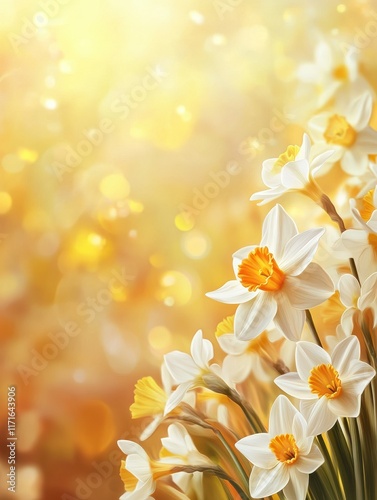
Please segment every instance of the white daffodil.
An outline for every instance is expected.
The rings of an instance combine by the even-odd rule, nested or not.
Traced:
[[[374,313],[374,327],[377,323],[377,297],[376,293],[377,285],[377,272],[371,274],[362,284],[361,286],[356,278],[352,275],[346,274],[341,277],[338,284],[340,300],[346,308],[341,317],[341,324],[342,330],[338,332],[340,336],[351,335],[353,328],[353,322],[354,314],[358,311],[362,312],[366,309],[372,309]]]
[[[235,444],[236,448],[254,465],[249,480],[250,493],[253,498],[262,498],[270,496],[282,490],[288,500],[305,500],[308,488],[309,474],[315,471],[325,460],[318,448],[313,442],[314,438],[307,435],[307,423],[300,413],[285,396],[281,396],[276,399],[271,408],[268,433],[260,433],[245,437]]]
[[[346,306],[346,310],[343,313],[341,319],[341,323],[346,331],[350,330],[350,328],[344,325],[352,325],[352,317],[354,313],[358,307],[358,300],[360,296],[361,290],[360,285],[358,281],[353,275],[349,274],[345,274],[340,277],[338,285],[340,299],[343,305]]]
[[[168,437],[162,438],[161,440],[163,447],[160,452],[160,461],[167,464],[178,465],[213,467],[214,463],[209,458],[198,451],[185,427],[181,423],[176,423],[168,426]],[[198,499],[204,499],[203,484],[202,485],[203,474],[200,472],[188,473],[184,472],[177,472],[172,474],[173,481],[186,493],[194,491]]]
[[[181,474],[187,474],[183,471],[178,473],[174,472],[175,467],[194,466],[212,466],[215,464],[197,450],[191,438],[184,427],[180,423],[169,425],[168,432],[168,437],[160,439],[163,446],[160,453],[160,460],[152,460],[140,445],[131,441],[125,440],[118,440],[118,446],[126,456],[126,460],[121,462],[120,474],[125,486],[125,492],[120,498],[120,500],[147,500],[156,488],[156,481],[163,477],[171,475],[177,484],[182,483]],[[196,475],[190,473],[189,476]],[[200,477],[199,484],[202,482]]]
[[[352,213],[357,221],[362,225],[360,226],[366,226],[375,233],[377,233],[377,188],[373,187],[362,197],[360,211],[357,207],[357,201],[351,198],[350,202]]]
[[[280,376],[274,381],[278,386],[289,394],[301,400],[300,409],[308,423],[308,434],[317,435],[327,431],[335,424],[339,417],[357,417],[360,411],[361,395],[366,387],[375,375],[375,370],[367,363],[360,361],[360,344],[356,336],[350,336],[339,343],[334,349],[331,356],[322,348],[312,342],[298,342],[296,348],[296,361],[297,373],[288,373]]]
[[[249,200],[262,200],[258,205],[262,205],[279,197],[283,194],[289,191],[299,191],[315,201],[319,200],[322,193],[315,181],[314,177],[321,167],[333,154],[332,150],[325,151],[311,160],[310,157],[311,145],[308,135],[304,133],[301,147],[290,145],[285,152],[281,154],[278,158],[269,159],[264,161],[262,167],[262,176],[263,182],[271,189],[254,193]]]
[[[370,274],[371,270],[377,270],[377,189],[376,187],[367,192],[361,200],[351,200],[350,202],[352,213],[358,227],[353,229],[349,229],[343,232],[338,243],[335,244],[334,249],[337,250],[342,246],[351,251],[357,262],[358,269],[361,279],[365,280]]]
[[[165,415],[171,411],[181,402],[188,391],[198,385],[203,385],[202,378],[204,374],[213,373],[221,377],[222,375],[220,366],[216,364],[208,364],[214,355],[212,343],[208,340],[203,338],[201,329],[193,337],[191,345],[191,355],[178,351],[174,351],[169,353],[164,356],[164,361],[171,376],[174,384],[178,386],[169,397],[165,406]]]
[[[172,393],[173,381],[164,363],[161,368],[162,387],[161,388],[151,376],[144,377],[137,381],[134,392],[134,402],[130,407],[131,414],[133,419],[147,417],[153,417],[152,421],[144,430],[140,436],[140,440],[144,440],[151,436],[163,419],[165,411],[165,407],[169,397]]]
[[[263,332],[272,320],[289,340],[299,341],[305,321],[305,310],[320,304],[333,293],[333,282],[320,266],[311,262],[317,248],[319,240],[325,229],[311,229],[299,234],[294,222],[280,205],[276,205],[267,215],[263,224],[262,239],[259,246],[251,246],[242,248],[233,255],[233,267],[237,279],[228,282],[217,290],[206,294],[209,297],[224,303],[233,304],[240,304],[235,314],[234,327],[236,338],[248,341]]]
[[[321,39],[315,48],[314,61],[309,63],[304,63],[299,66],[297,72],[298,79],[304,83],[313,84],[319,93],[319,95],[316,105],[317,109],[323,107],[332,97],[338,96],[341,92],[344,98],[356,89],[359,91],[369,90],[370,86],[366,80],[359,74],[358,50],[353,47],[349,46],[349,50],[341,50],[339,43],[335,44],[331,44]]]
[[[315,144],[313,148],[318,152],[322,152],[330,147],[335,151],[329,160],[332,163],[339,161],[343,170],[350,175],[358,176],[363,174],[368,170],[369,162],[369,155],[377,153],[377,131],[373,129],[368,125],[372,114],[373,104],[372,98],[369,92],[365,92],[342,106],[336,107],[332,112],[328,111],[313,117],[309,122],[309,130]]]
[[[234,315],[224,319],[218,326],[215,334],[218,342],[221,348],[227,355],[223,362],[223,368],[233,382],[240,383],[246,380],[252,371],[260,381],[267,381],[271,379],[271,372],[272,366],[280,359],[280,350],[285,339],[278,330],[272,327],[264,331],[256,338],[249,341],[239,340],[234,333]]]
[[[165,464],[161,464],[157,461],[151,460],[142,447],[136,443],[128,440],[119,440],[118,445],[122,452],[127,456],[126,460],[121,462],[120,475],[125,487],[125,492],[120,498],[120,500],[147,500],[156,488],[156,480],[160,477],[170,474],[171,466]]]

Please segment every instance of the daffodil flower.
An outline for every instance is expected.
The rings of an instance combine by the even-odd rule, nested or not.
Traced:
[[[308,423],[308,434],[313,435],[318,435],[331,429],[339,417],[357,417],[360,412],[361,396],[365,388],[375,375],[375,370],[367,363],[360,361],[360,344],[357,337],[351,335],[336,345],[331,356],[322,348],[311,342],[298,342],[296,348],[296,361],[297,373],[288,373],[275,378],[275,383],[283,390],[289,394],[301,400],[300,409]]]
[[[172,393],[173,383],[172,379],[165,365],[166,364],[162,364],[161,371],[162,386],[161,388],[151,376],[144,377],[136,382],[134,393],[134,402],[130,407],[131,414],[133,419],[148,417],[154,418],[149,425],[148,424],[140,436],[140,440],[144,440],[151,436],[164,418],[165,408],[169,397]]]
[[[311,198],[314,202],[319,202],[322,192],[316,183],[314,177],[321,168],[324,163],[330,158],[333,153],[332,149],[323,152],[314,158],[310,156],[311,147],[310,140],[307,134],[304,134],[301,147],[293,145],[288,146],[287,150],[277,158],[265,160],[262,165],[262,176],[263,182],[271,189],[254,193],[249,200],[261,200],[259,205],[263,205],[279,197],[289,191],[298,191]]]
[[[150,459],[144,449],[138,444],[132,441],[126,440],[119,440],[118,445],[122,452],[127,455],[126,460],[121,462],[120,475],[124,484],[125,492],[120,498],[120,500],[147,500],[156,488],[156,480],[160,477],[170,474],[171,466],[167,464],[161,464],[157,461]]]
[[[203,375],[211,373],[222,376],[222,371],[220,366],[216,364],[209,364],[214,355],[213,346],[209,340],[203,338],[202,332],[200,329],[194,336],[191,345],[191,355],[180,351],[174,351],[169,353],[164,356],[164,361],[171,376],[174,384],[178,386],[171,394],[168,399],[165,406],[165,415],[171,411],[181,402],[188,391],[199,385],[205,385],[202,379]]]
[[[358,176],[363,174],[368,170],[369,162],[369,155],[377,153],[377,131],[373,129],[368,125],[372,114],[373,102],[370,92],[365,92],[341,107],[335,108],[332,112],[327,111],[312,118],[309,122],[309,130],[315,144],[316,151],[321,152],[330,147],[335,151],[330,160],[333,163],[339,161],[343,170],[350,175]]]
[[[245,437],[235,444],[236,448],[254,465],[250,476],[249,487],[252,498],[262,498],[270,496],[282,490],[287,499],[305,500],[308,488],[309,474],[315,471],[325,460],[318,448],[313,442],[314,438],[307,435],[307,424],[304,418],[300,413],[285,396],[281,395],[274,401],[270,412],[268,433],[260,433]]]
[[[160,452],[160,458],[157,460],[151,459],[142,447],[138,444],[132,441],[126,440],[118,440],[118,446],[126,456],[126,460],[121,462],[120,475],[126,491],[120,498],[120,500],[148,500],[156,488],[156,481],[161,478],[171,475],[176,484],[180,484],[186,488],[189,487],[187,481],[195,481],[200,488],[202,472],[191,474],[184,471],[184,466],[213,467],[214,463],[207,457],[199,452],[196,448],[190,436],[184,427],[180,423],[176,423],[169,426],[168,431],[168,437],[161,438],[162,448]],[[192,476],[199,475],[199,479],[195,477],[182,478],[182,475]],[[173,472],[178,466],[183,470],[180,472]]]
[[[370,274],[370,269],[376,265],[377,247],[377,188],[375,187],[365,194],[362,199],[358,200],[350,199],[351,210],[358,228],[348,229],[342,233],[341,237],[334,247],[336,251],[343,246],[352,252],[356,259],[359,272],[362,279],[366,279]]]
[[[209,297],[224,303],[233,304],[240,304],[236,311],[234,323],[234,332],[237,338],[243,340],[250,340],[264,331],[272,320],[289,340],[299,341],[305,321],[305,310],[320,304],[333,294],[333,284],[330,278],[319,265],[311,262],[317,249],[319,240],[325,230],[321,228],[311,229],[299,234],[294,222],[280,205],[276,205],[267,215],[263,225],[261,242],[259,246],[251,246],[242,248],[233,255],[233,267],[237,279],[228,282],[217,290],[206,294]]]

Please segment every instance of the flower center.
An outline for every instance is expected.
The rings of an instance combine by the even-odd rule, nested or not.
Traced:
[[[291,434],[282,434],[274,437],[269,443],[269,447],[279,461],[288,465],[292,465],[297,461],[299,452],[294,436]]]
[[[362,209],[360,210],[360,214],[363,219],[363,220],[368,221],[371,217],[375,209],[376,209],[373,202],[374,194],[374,189],[372,189],[363,197],[362,202]]]
[[[250,291],[255,291],[259,289],[266,291],[274,292],[280,290],[283,285],[285,278],[285,274],[278,266],[273,256],[269,251],[267,247],[257,247],[251,252],[249,254],[247,258],[243,259],[239,266],[238,275],[242,285]]]
[[[338,66],[333,70],[332,74],[334,78],[335,79],[344,81],[347,80],[348,76],[348,71],[347,67],[343,64]]]
[[[280,155],[274,164],[273,170],[275,174],[276,173],[280,172],[281,168],[286,164],[291,161],[294,161],[300,149],[300,147],[296,145],[289,145],[285,152],[281,154]]]
[[[317,394],[319,398],[323,396],[329,399],[334,399],[340,396],[342,391],[341,382],[339,378],[339,374],[331,364],[322,364],[315,367],[311,370],[311,374],[308,380],[309,386],[312,393]]]
[[[155,381],[150,375],[137,381],[134,392],[134,402],[130,407],[131,414],[133,419],[137,418],[146,417],[163,414],[167,400],[167,396],[165,392]]]
[[[327,127],[324,133],[324,136],[328,144],[335,144],[344,146],[349,147],[353,145],[357,137],[357,133],[351,125],[347,121],[345,117],[335,114],[329,118]]]

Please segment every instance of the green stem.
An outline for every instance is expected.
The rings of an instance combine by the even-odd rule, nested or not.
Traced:
[[[338,477],[336,472],[329,452],[326,444],[321,434],[317,436],[317,438],[319,447],[325,459],[325,462],[322,467],[326,466],[328,470],[328,475],[331,486],[333,491],[334,497],[340,500],[343,500],[343,496],[340,496],[341,489],[341,485],[339,483]]]
[[[219,466],[208,467],[204,466],[188,466],[177,466],[171,469],[170,474],[173,474],[177,472],[182,472],[189,473],[200,472],[209,474],[226,481],[236,490],[242,500],[250,500],[249,495],[240,487],[236,481],[232,478]]]
[[[338,226],[341,233],[343,233],[346,229],[344,222],[340,215],[338,213],[334,205],[326,194],[323,193],[318,202],[317,202],[325,212],[329,215],[330,219],[337,223]],[[350,266],[352,273],[356,279],[360,282],[359,276],[357,271],[354,259],[350,257]]]
[[[333,456],[338,468],[340,476],[342,481],[344,493],[347,500],[356,500],[356,490],[353,465],[352,457],[345,438],[338,421],[336,424],[328,432],[328,437],[332,448],[334,452]]]
[[[238,472],[242,479],[244,488],[246,485],[246,489],[248,489],[249,479],[249,478],[233,450],[226,440],[219,429],[214,429],[214,431],[231,457],[236,467]]]
[[[359,432],[358,433],[357,423],[355,418],[350,418],[349,421],[350,430],[351,434],[352,454],[355,475],[356,491],[356,498],[365,498],[364,491],[364,482],[363,463],[361,446]]]
[[[323,347],[320,339],[315,326],[312,316],[309,310],[306,310],[306,319],[309,326],[311,330],[317,344],[321,347]]]

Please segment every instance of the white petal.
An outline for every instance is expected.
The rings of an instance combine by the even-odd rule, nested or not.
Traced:
[[[309,164],[307,160],[296,161],[287,163],[282,169],[281,174],[281,178],[283,186],[288,189],[304,189],[309,181]]]
[[[168,437],[161,438],[161,442],[164,447],[173,455],[185,457],[190,451],[197,451],[191,438],[185,427],[179,423],[175,423],[168,426]]]
[[[270,469],[276,466],[278,461],[274,453],[270,450],[269,446],[271,439],[271,435],[268,433],[259,433],[243,438],[235,443],[235,447],[253,464],[264,469]]]
[[[298,373],[300,377],[303,381],[307,381],[310,375],[312,368],[322,364],[331,364],[331,358],[329,354],[323,349],[319,346],[311,342],[303,341],[299,341],[296,346],[296,366]]]
[[[357,139],[354,146],[362,152],[368,154],[377,154],[377,131],[370,127],[366,127],[365,129],[358,133]]]
[[[344,244],[347,248],[353,250],[359,249],[365,247],[368,243],[368,232],[364,230],[354,229],[349,229],[342,233],[341,237]]]
[[[340,299],[346,307],[353,307],[355,304],[355,298],[358,298],[360,295],[360,285],[357,279],[353,275],[349,274],[345,274],[340,277],[338,284],[338,287],[340,295]]]
[[[241,341],[235,337],[234,333],[226,333],[216,337],[219,344],[222,350],[227,354],[236,355],[240,355],[246,350],[248,346],[248,342]]]
[[[315,143],[324,141],[324,133],[327,127],[329,120],[331,116],[331,113],[327,112],[326,113],[322,113],[315,116],[309,121],[308,126],[310,134],[312,138]]]
[[[309,309],[320,304],[330,297],[334,291],[334,286],[332,281],[328,274],[317,263],[310,263],[306,269],[298,276],[288,276],[285,281],[284,288],[284,292],[286,292],[293,307],[300,309]]]
[[[249,375],[253,366],[252,360],[253,356],[249,354],[243,354],[245,355],[234,356],[230,355],[225,357],[222,367],[226,377],[234,383],[240,383],[244,381]]]
[[[175,384],[179,384],[194,380],[201,372],[200,368],[197,365],[189,354],[178,351],[174,351],[169,353],[164,356],[164,361],[168,370],[171,375],[173,379]]]
[[[315,175],[327,160],[328,160],[334,155],[334,151],[335,150],[332,149],[325,151],[318,155],[311,161],[310,165],[310,169],[312,173],[312,175]]]
[[[371,116],[373,103],[372,98],[373,97],[367,92],[361,95],[352,102],[349,105],[347,112],[347,120],[355,130],[359,131],[365,128],[368,124]]]
[[[353,362],[347,373],[347,375],[341,378],[342,382],[342,387],[345,391],[350,393],[356,395],[362,394],[365,388],[374,377],[376,372],[369,364],[361,361]]]
[[[376,233],[377,231],[377,210],[374,210],[372,214],[372,215],[367,223],[368,227],[370,227],[372,231]],[[375,190],[376,191],[377,193],[377,190]]]
[[[328,399],[328,407],[331,412],[338,417],[357,417],[360,412],[361,396],[356,396],[350,393],[346,393],[346,388],[341,393],[340,397],[333,399]]]
[[[295,437],[296,443],[300,451],[300,455],[307,455],[310,451],[312,447],[314,438],[313,436],[307,436],[307,423],[305,419],[301,413],[297,412],[294,418],[293,422],[292,431],[293,436]]]
[[[263,223],[262,234],[262,239],[260,245],[262,247],[267,246],[276,259],[279,260],[283,252],[285,246],[298,232],[296,225],[293,220],[278,203],[267,215]]]
[[[249,485],[250,493],[253,498],[262,498],[270,496],[283,489],[289,481],[289,474],[288,469],[283,463],[279,462],[273,469],[262,469],[255,466],[252,471],[250,476]]]
[[[152,475],[151,469],[149,464],[149,460],[147,460],[139,455],[135,454],[131,454],[126,457],[125,465],[126,469],[130,472],[140,481],[145,482],[149,480]]]
[[[280,268],[288,275],[292,275],[296,276],[302,273],[312,260],[318,246],[319,240],[324,233],[324,228],[317,228],[315,229],[310,229],[293,237],[286,245],[284,251],[284,255],[278,263]]]
[[[296,157],[297,161],[305,159],[306,160],[310,159],[309,158],[310,151],[311,147],[311,144],[310,139],[307,133],[304,133],[303,136],[302,145],[301,143],[300,149]]]
[[[213,347],[212,343],[208,340],[203,338],[201,330],[198,330],[193,338],[191,345],[191,355],[194,361],[199,367],[203,369],[207,369],[209,365],[209,361],[213,358],[214,354]]]
[[[274,319],[274,323],[279,327],[286,338],[295,342],[300,340],[305,321],[305,312],[295,308],[291,305],[288,295],[285,292],[275,293],[275,297],[278,307]]]
[[[317,435],[327,431],[334,425],[337,420],[337,416],[333,414],[330,410],[328,406],[328,401],[326,397],[320,397],[316,403],[312,404],[312,401],[301,401],[300,406],[301,413],[303,414],[308,423],[308,427],[307,429],[308,435]]]
[[[341,379],[348,372],[350,365],[353,360],[360,360],[360,344],[358,338],[352,335],[341,341],[334,349],[331,356],[333,365],[339,373]]]
[[[180,384],[173,392],[172,392],[167,401],[165,407],[164,415],[166,415],[179,405],[185,396],[188,390],[189,390],[194,387],[194,383],[190,381],[188,382]]]
[[[156,487],[156,482],[151,477],[148,481],[144,482],[139,482],[136,487],[132,492],[127,492],[123,494],[120,498],[120,500],[148,500],[152,497],[149,496],[155,491]]]
[[[272,406],[270,411],[269,426],[269,434],[273,437],[277,435],[288,433],[288,434],[292,434],[293,424],[294,418],[298,411],[289,400],[285,395],[279,395],[274,402]]]
[[[163,362],[161,366],[161,379],[163,388],[166,394],[170,395],[174,382],[169,371],[166,366],[164,362]]]
[[[268,292],[261,292],[252,300],[244,304],[240,304],[236,312],[234,322],[235,336],[241,340],[249,340],[254,338],[265,330],[276,314],[277,306],[276,301],[272,298]]]
[[[361,296],[359,302],[359,308],[363,310],[368,307],[375,307],[376,298],[377,278],[377,273],[373,273],[366,279],[361,288]]]
[[[128,455],[132,454],[136,454],[143,458],[145,461],[149,461],[149,457],[145,451],[139,444],[132,441],[126,440],[118,440],[117,442],[118,446],[124,454]]]
[[[368,153],[353,148],[345,151],[343,157],[341,161],[341,166],[344,171],[350,175],[357,176],[361,175],[365,173],[368,167]]]
[[[308,383],[302,380],[297,373],[292,372],[281,375],[274,380],[275,384],[281,389],[290,395],[299,399],[317,399],[317,395],[313,394],[309,388]]]
[[[290,476],[290,480],[285,488],[283,492],[285,496],[291,500],[305,500],[308,488],[309,478],[308,474],[304,474],[300,472],[295,467],[289,469]]]
[[[206,293],[206,296],[213,299],[223,303],[230,304],[238,304],[246,302],[254,297],[255,293],[250,292],[237,280],[231,280],[226,283],[221,287],[214,291]]]
[[[318,467],[324,463],[324,458],[321,452],[317,446],[313,444],[310,452],[306,455],[300,455],[298,461],[296,462],[296,466],[299,471],[306,474],[310,474],[315,471]]]
[[[276,173],[274,167],[276,162],[279,158],[274,158],[263,161],[262,166],[262,179],[264,184],[270,188],[274,188],[280,186],[280,172]]]
[[[257,192],[253,194],[250,198],[251,201],[255,201],[262,200],[258,205],[261,206],[266,204],[278,198],[283,195],[286,191],[285,187],[280,186],[275,188]]]

